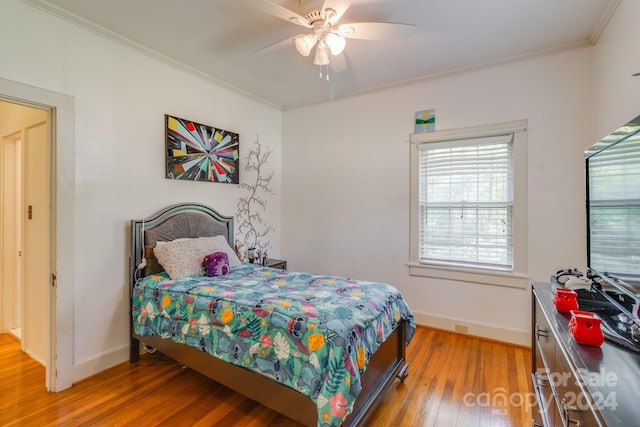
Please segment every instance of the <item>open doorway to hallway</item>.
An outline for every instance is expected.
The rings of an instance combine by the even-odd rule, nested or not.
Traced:
[[[51,187],[50,183],[51,169],[50,116],[49,110],[3,101],[0,104],[0,314],[0,332],[8,332],[20,339],[22,351],[46,367],[50,358],[51,344],[51,309],[50,290],[51,270]]]
[[[40,168],[34,167],[31,169],[45,173],[35,177],[36,182],[46,182],[49,193],[49,203],[45,210],[35,207],[31,210],[33,218],[42,219],[44,211],[48,213],[48,232],[39,235],[47,241],[48,256],[40,259],[24,256],[22,260],[22,271],[29,271],[27,259],[34,261],[39,274],[46,269],[42,266],[47,266],[51,269],[46,280],[51,286],[39,296],[48,299],[47,312],[43,313],[47,320],[48,329],[42,331],[46,337],[46,390],[56,392],[71,387],[73,383],[74,323],[74,277],[75,263],[74,252],[75,230],[74,226],[75,192],[75,141],[75,101],[73,96],[0,77],[0,101],[40,109],[47,112],[48,116],[47,142],[48,164]],[[22,333],[23,342],[26,338],[23,324]],[[0,115],[0,125],[5,122],[4,117]],[[23,201],[22,206],[28,206],[29,202]],[[39,127],[38,131],[44,131],[44,127]],[[23,294],[23,300],[30,298]]]

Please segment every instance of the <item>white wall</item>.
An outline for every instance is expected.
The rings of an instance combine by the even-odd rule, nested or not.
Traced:
[[[409,244],[409,158],[408,136],[412,131],[415,110],[436,108],[436,126],[439,130],[528,119],[528,271],[532,280],[547,281],[553,272],[564,267],[582,267],[585,263],[583,149],[595,141],[591,134],[591,80],[592,48],[583,48],[438,78],[324,104],[286,111],[283,120],[283,248],[291,269],[388,282],[401,290],[421,322],[448,329],[456,322],[469,325],[469,333],[530,345],[530,291],[525,290],[408,276]]]
[[[640,51],[638,47],[640,40],[640,27],[636,19],[640,14],[640,2],[633,0],[622,0],[595,48],[594,55],[594,76],[595,100],[594,104],[596,131],[596,137],[601,138],[640,114],[640,76],[632,77],[632,74],[640,72]]]
[[[130,220],[147,216],[169,204],[192,201],[209,204],[227,215],[235,214],[237,199],[243,194],[236,185],[168,180],[164,178],[164,114],[168,113],[239,133],[241,138],[240,154],[243,160],[258,134],[261,142],[274,150],[268,166],[276,172],[272,185],[276,195],[269,197],[265,220],[277,230],[270,238],[274,257],[280,254],[280,198],[281,112],[273,107],[238,94],[226,88],[148,57],[16,0],[4,0],[0,6],[0,77],[75,97],[75,155],[58,152],[58,170],[75,170],[74,204],[74,221],[58,239],[73,239],[74,254],[58,254],[60,258],[70,259],[74,286],[74,323],[73,362],[74,378],[79,379],[126,359],[129,332],[128,263],[129,242],[128,225]],[[58,218],[63,224],[68,218]]]

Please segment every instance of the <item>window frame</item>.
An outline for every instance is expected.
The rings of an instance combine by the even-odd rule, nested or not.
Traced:
[[[527,120],[518,120],[510,122],[431,132],[410,135],[410,231],[409,275],[413,276],[435,278],[519,288],[526,288],[530,285],[527,271],[527,124]],[[434,264],[420,261],[419,254],[419,219],[420,215],[419,196],[419,146],[423,144],[436,143],[502,135],[513,133],[513,208],[512,215],[513,227],[512,231],[513,245],[513,270],[497,270],[489,268]]]

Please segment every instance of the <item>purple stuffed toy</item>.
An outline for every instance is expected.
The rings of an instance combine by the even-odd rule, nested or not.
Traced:
[[[229,273],[229,266],[228,255],[224,252],[215,252],[204,257],[202,264],[202,266],[207,276],[218,276],[225,275]]]

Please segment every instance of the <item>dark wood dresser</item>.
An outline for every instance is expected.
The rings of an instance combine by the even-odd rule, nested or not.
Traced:
[[[533,286],[532,357],[532,374],[537,406],[532,409],[534,426],[578,426],[582,427],[601,426],[640,426],[640,354],[605,340],[600,347],[577,344],[568,329],[570,314],[558,313],[553,303],[553,288],[551,284],[535,282]]]

